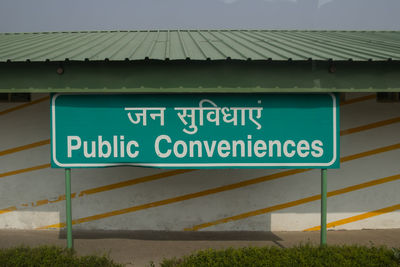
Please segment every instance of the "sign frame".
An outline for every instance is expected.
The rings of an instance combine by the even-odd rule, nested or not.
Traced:
[[[333,144],[333,152],[332,159],[326,163],[290,163],[286,162],[278,163],[274,162],[266,163],[188,163],[111,163],[63,163],[57,160],[56,145],[56,101],[59,96],[68,95],[68,96],[75,95],[98,95],[100,94],[78,93],[68,94],[60,93],[51,95],[51,151],[52,167],[61,168],[88,168],[111,167],[126,166],[160,168],[169,168],[192,169],[200,168],[207,169],[218,169],[259,168],[313,168],[315,169],[328,168],[334,164],[338,160],[339,150],[339,136],[338,121],[339,113],[338,96],[334,93],[314,93],[320,95],[322,94],[331,96],[332,100]],[[339,168],[340,162],[339,162],[337,167],[332,168]],[[114,95],[122,95],[119,93],[115,93]],[[290,96],[294,94],[286,94]],[[299,93],[299,94],[303,95],[305,94]]]

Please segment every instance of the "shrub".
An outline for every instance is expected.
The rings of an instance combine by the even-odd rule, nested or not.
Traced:
[[[4,249],[0,249],[0,266],[5,267],[33,266],[50,267],[67,267],[71,266],[93,267],[112,267],[123,266],[115,263],[112,260],[105,256],[77,256],[72,250],[51,246],[42,246],[33,248],[25,247],[20,247]]]
[[[364,267],[369,266],[380,266],[384,267],[395,266],[400,267],[400,262],[396,255],[397,250],[392,250],[385,247],[347,246],[334,246],[318,247],[310,245],[302,245],[291,248],[267,247],[251,247],[235,249],[231,248],[224,250],[207,250],[198,252],[180,259],[165,259],[161,264],[162,267],[199,267],[204,266],[211,267],[216,266],[221,267],[225,266],[229,267],[260,266],[311,266],[347,266],[351,267],[356,266]]]

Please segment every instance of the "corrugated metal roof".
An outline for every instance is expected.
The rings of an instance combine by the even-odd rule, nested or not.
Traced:
[[[400,60],[400,31],[283,31],[249,30],[172,30],[170,31],[120,31],[74,32],[28,33],[6,33],[0,34],[0,62],[43,61],[62,61],[66,60],[77,61],[99,61],[108,60],[112,61],[153,59],[158,60],[224,60],[228,59],[241,60],[331,60],[339,61],[346,60],[362,61],[375,60],[381,61],[388,60]]]

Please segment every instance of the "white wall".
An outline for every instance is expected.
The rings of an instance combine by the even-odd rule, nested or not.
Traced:
[[[75,224],[73,229],[168,230],[181,230],[205,223],[209,226],[198,230],[303,230],[319,225],[320,215],[320,202],[303,199],[320,193],[320,176],[319,169],[262,181],[247,186],[233,185],[243,181],[250,182],[257,178],[289,170],[199,170],[157,179],[157,177],[134,180],[156,174],[175,172],[170,170],[124,167],[100,169],[72,169],[72,192],[80,192],[104,186],[96,192],[73,198],[73,219],[88,218]],[[400,224],[400,213],[397,206],[400,202],[400,145],[392,146],[400,143],[400,120],[386,121],[400,116],[400,103],[377,103],[374,98],[341,106],[341,130],[370,125],[365,129],[341,137],[341,157],[367,152],[354,159],[344,162],[339,170],[328,170],[328,191],[356,186],[328,199],[328,223],[347,219],[333,229],[371,229],[398,228]],[[14,152],[8,149],[49,139],[50,127],[49,99],[27,107],[2,114],[1,112],[22,104],[0,104],[0,229],[35,229],[46,226],[57,228],[59,222],[65,222],[64,191],[64,170],[47,168],[50,161],[50,144]],[[380,216],[371,216],[370,212],[388,207]],[[347,94],[346,99],[358,99],[366,94]],[[378,179],[399,174],[390,181]],[[47,95],[35,94],[33,99],[41,99]],[[113,189],[112,184],[127,182]],[[236,215],[229,223],[222,220]],[[290,206],[290,202],[298,201],[296,206]],[[26,169],[39,165],[36,170]],[[273,207],[272,211],[264,210],[269,207]],[[201,196],[193,194],[203,192]],[[360,217],[353,217],[361,214],[366,214]],[[204,191],[219,188],[213,191]]]

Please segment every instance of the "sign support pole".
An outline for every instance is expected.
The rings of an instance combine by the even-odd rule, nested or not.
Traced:
[[[71,169],[65,169],[65,181],[66,209],[66,216],[67,236],[67,246],[68,250],[73,248],[72,227],[72,218],[71,197]]]
[[[320,245],[324,247],[327,243],[327,169],[321,169],[321,216]]]

